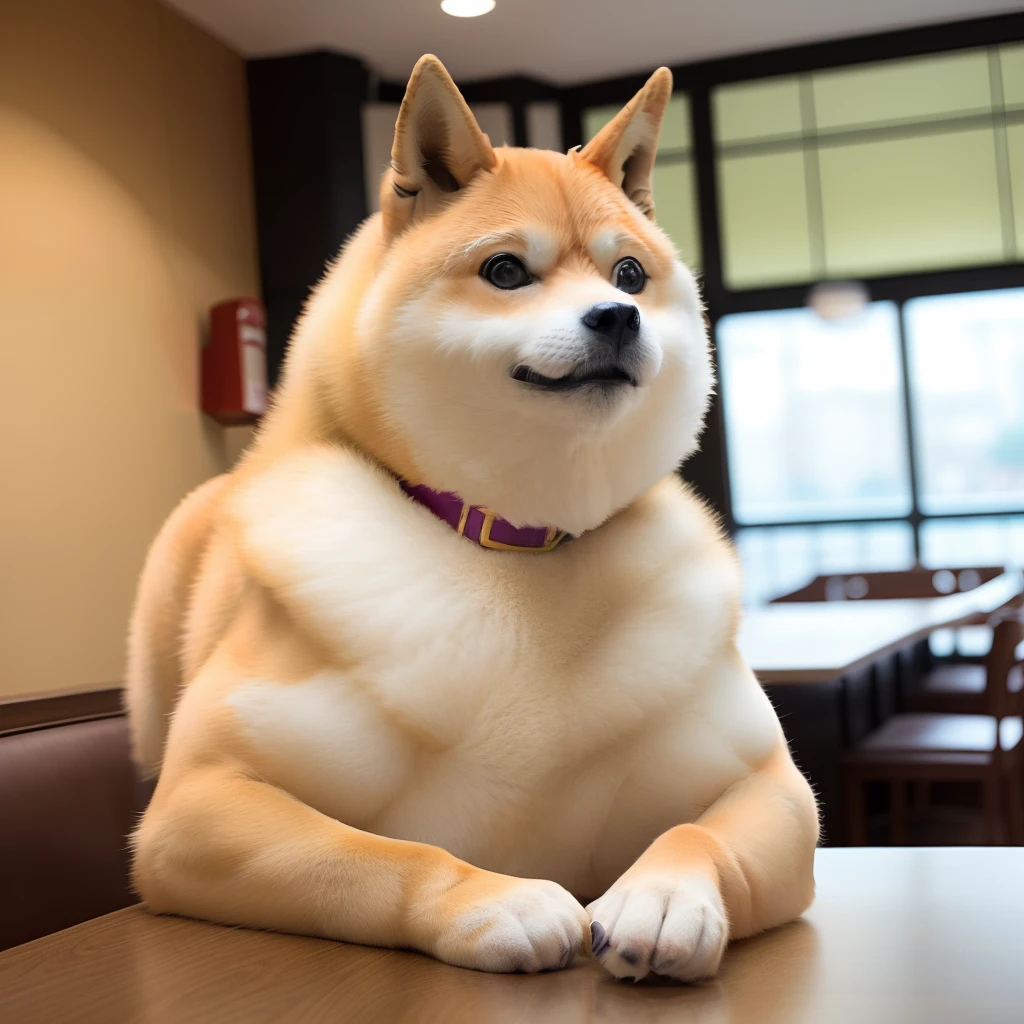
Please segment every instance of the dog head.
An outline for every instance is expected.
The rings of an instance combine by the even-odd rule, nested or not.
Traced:
[[[694,279],[654,221],[651,181],[660,124],[671,95],[671,72],[660,68],[627,106],[582,150],[563,154],[492,146],[439,61],[428,55],[416,64],[397,120],[392,159],[381,186],[382,213],[356,237],[320,288],[307,319],[332,351],[323,374],[335,417],[346,434],[400,476],[490,507],[517,524],[549,524],[576,534],[594,527],[676,467],[694,449],[712,382],[702,309]],[[340,309],[337,295],[347,291],[345,325],[317,313],[317,304]]]

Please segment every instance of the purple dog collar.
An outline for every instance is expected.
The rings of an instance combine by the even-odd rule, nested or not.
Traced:
[[[437,491],[424,485],[412,485],[402,482],[401,486],[406,493],[452,527],[459,534],[489,549],[509,551],[527,551],[537,553],[553,550],[568,534],[553,527],[516,527],[486,507],[468,505],[454,493]]]

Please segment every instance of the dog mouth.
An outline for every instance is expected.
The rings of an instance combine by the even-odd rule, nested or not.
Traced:
[[[546,376],[521,363],[512,370],[511,375],[513,379],[538,390],[551,391],[570,391],[588,388],[598,388],[604,390],[626,387],[638,387],[638,381],[620,366],[614,365],[592,368],[578,369],[560,377],[552,377]]]

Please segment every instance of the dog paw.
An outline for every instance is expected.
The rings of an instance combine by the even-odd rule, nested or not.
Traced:
[[[446,915],[450,917],[432,951],[437,958],[455,965],[495,973],[532,972],[563,968],[569,965],[580,947],[589,924],[586,911],[564,888],[552,881],[522,879],[482,872],[480,876],[466,880],[446,896]]]
[[[650,973],[690,982],[713,976],[718,968],[728,940],[728,922],[720,894],[712,879],[700,875],[678,878],[638,877],[618,882],[604,895],[586,907],[591,919],[592,946],[595,957],[615,977],[639,980]]]

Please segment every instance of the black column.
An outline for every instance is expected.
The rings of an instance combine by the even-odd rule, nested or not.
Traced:
[[[717,373],[717,351],[715,345],[715,329],[723,310],[725,293],[720,246],[720,238],[709,86],[695,81],[689,88],[696,178],[698,188],[702,267],[701,279]],[[682,467],[682,474],[722,517],[725,526],[731,534],[735,528],[732,513],[726,462],[723,408],[717,387],[710,404],[698,450]]]
[[[294,56],[249,60],[247,68],[257,224],[262,289],[268,315],[268,375],[272,387],[277,381],[292,327],[309,292],[344,241],[366,216],[361,113],[368,89],[368,73],[361,61],[334,53],[318,52]]]

